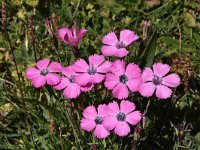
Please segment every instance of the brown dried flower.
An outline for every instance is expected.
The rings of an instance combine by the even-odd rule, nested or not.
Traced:
[[[183,76],[184,90],[186,92],[188,91],[189,81],[190,76],[191,78],[192,73],[192,69],[189,58],[187,57],[175,57],[177,58],[173,58],[172,61],[173,62],[172,69],[173,71],[178,73],[179,74]]]

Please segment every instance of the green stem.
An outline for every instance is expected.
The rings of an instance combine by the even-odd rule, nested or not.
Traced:
[[[72,127],[73,133],[75,137],[75,142],[78,147],[79,145],[79,148],[77,148],[81,150],[82,149],[80,143],[78,136],[78,135],[75,128],[73,122],[72,124],[72,120],[69,114],[68,109],[64,110],[66,111],[61,110],[66,114],[66,116],[69,122],[71,127]],[[63,108],[61,106],[60,104],[60,108]],[[77,143],[77,141],[78,141],[78,142]]]
[[[36,50],[35,45],[35,41],[33,41],[32,44],[34,53],[35,63],[37,62]]]
[[[146,117],[145,116],[147,113],[150,103],[151,100],[149,99],[147,104],[146,107],[146,108],[143,114],[142,123],[142,129],[146,128],[145,127],[146,121]]]
[[[58,49],[54,46],[56,53],[57,54],[59,63],[61,63],[60,56],[59,58],[59,53]]]
[[[68,65],[69,63],[67,59],[67,55],[65,50],[65,46],[63,44],[62,47],[64,54],[64,60],[67,60]]]
[[[77,132],[76,134],[76,129],[75,129],[70,117],[69,114],[68,110],[66,108],[66,114],[70,124],[73,129],[73,132],[76,139],[75,141],[77,146],[78,145],[81,150],[81,148],[80,143],[78,137]],[[78,140],[78,144],[77,142]]]
[[[71,23],[73,23],[74,20],[76,16],[76,14],[80,5],[81,0],[78,0],[78,1],[77,5],[73,14]]]
[[[64,150],[62,137],[62,131],[60,127],[59,128],[59,133],[60,131],[59,137],[61,144],[61,146],[62,150]]]
[[[30,128],[30,134],[31,140],[33,144],[35,149],[38,150],[38,147],[34,140],[33,136],[32,132],[33,134],[32,125]],[[27,124],[28,124],[28,123],[27,122]]]
[[[8,43],[10,48],[11,54],[12,55],[15,66],[15,69],[17,73],[19,84],[20,94],[21,92],[22,100],[24,98],[23,91],[22,89],[20,76],[19,71],[16,60],[14,53],[13,47],[12,46],[9,36],[7,32],[5,32],[5,37]],[[25,107],[25,102],[24,105]]]

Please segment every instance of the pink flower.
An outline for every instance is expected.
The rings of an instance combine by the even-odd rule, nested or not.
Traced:
[[[124,48],[126,47],[138,39],[138,37],[133,31],[129,30],[122,30],[120,33],[120,38],[118,41],[116,34],[113,32],[108,33],[102,40],[102,43],[107,45],[102,46],[101,50],[104,56],[115,56],[120,58],[126,56],[129,52]]]
[[[178,75],[174,73],[169,75],[165,76],[170,70],[170,69],[169,65],[165,64],[157,63],[153,65],[153,72],[151,68],[147,67],[143,72],[142,76],[142,80],[143,80],[139,88],[139,91],[141,95],[145,97],[149,97],[153,95],[153,94],[156,89],[156,96],[161,99],[166,99],[170,97],[172,93],[172,90],[169,88],[167,87],[173,87],[173,88],[177,87],[180,83],[180,79]]]
[[[106,115],[106,110],[105,112],[106,106],[104,103],[103,105],[99,105],[98,108],[98,112],[96,112],[96,108],[94,106],[90,106],[86,108],[83,112],[84,119],[83,117],[81,120],[81,122],[80,127],[84,130],[88,131],[92,131],[94,128],[94,136],[98,138],[105,138],[110,135],[110,133],[104,126],[104,118]]]
[[[141,71],[137,64],[131,63],[130,62],[126,68],[125,67],[125,62],[122,60],[116,60],[116,61],[112,63],[111,69],[111,73],[106,74],[106,78],[104,84],[108,89],[112,90],[113,96],[119,99],[123,99],[128,97],[128,92],[129,94],[128,88],[131,92],[135,92],[138,91],[139,85],[141,82]]]
[[[71,29],[64,27],[59,29],[58,31],[58,35],[61,40],[66,43],[74,47],[77,47],[80,42],[85,35],[87,31],[85,28],[81,28],[79,31],[78,28],[75,22]]]
[[[86,92],[91,90],[92,88],[93,90],[94,84],[90,83],[89,83],[85,85],[82,85],[81,87],[81,91]]]
[[[55,85],[59,83],[60,81],[60,77],[57,73],[56,75],[55,72],[60,72],[62,68],[62,66],[57,62],[53,62],[49,64],[50,60],[48,58],[44,58],[46,59],[40,60],[36,63],[36,67],[38,68],[32,67],[28,68],[25,74],[26,78],[32,81],[32,85],[37,88],[38,88],[46,84],[46,82],[50,85]]]
[[[135,108],[135,104],[127,100],[122,100],[120,104],[120,108],[119,109],[119,105],[114,101],[108,104],[106,108],[106,111],[107,115],[104,119],[103,125],[109,130],[113,130],[114,129],[115,134],[119,135],[120,136],[125,136],[129,134],[130,130],[129,124],[134,125],[138,124],[140,122],[142,114],[138,111],[134,111],[136,107]]]
[[[82,59],[77,60],[73,66],[73,70],[78,74],[76,78],[76,82],[83,86],[89,84],[87,83],[95,84],[100,83],[103,79],[104,81],[105,76],[104,74],[108,72],[110,69],[111,63],[109,61],[105,61],[103,55],[99,55],[95,54],[89,57],[89,65]]]
[[[78,97],[80,95],[81,91],[86,91],[90,90],[93,86],[92,84],[86,86],[82,88],[79,84],[77,84],[75,79],[77,74],[73,71],[71,66],[65,68],[64,69],[63,67],[62,72],[64,75],[61,79],[61,81],[58,85],[54,86],[55,89],[60,90],[64,89],[63,94],[65,97],[70,99]]]

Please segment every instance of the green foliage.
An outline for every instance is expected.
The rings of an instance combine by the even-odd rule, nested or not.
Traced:
[[[137,127],[143,129],[138,136],[132,127],[130,136],[120,138],[113,134],[108,138],[101,140],[94,138],[92,134],[84,131],[80,129],[79,124],[82,114],[82,110],[89,105],[94,104],[108,103],[112,98],[111,93],[105,90],[102,85],[95,87],[92,91],[82,94],[79,98],[72,100],[65,99],[60,91],[56,91],[50,87],[45,87],[40,89],[36,89],[30,85],[30,82],[25,79],[24,74],[28,66],[34,65],[34,58],[33,47],[29,36],[28,17],[33,15],[35,28],[36,51],[38,60],[47,56],[53,60],[58,61],[58,57],[44,24],[45,17],[58,18],[58,27],[64,26],[71,27],[72,20],[78,1],[56,0],[47,1],[39,0],[7,0],[7,12],[8,30],[11,41],[18,66],[21,80],[18,80],[17,75],[11,54],[10,47],[2,33],[0,36],[0,149],[40,149],[44,150],[57,149],[87,149],[97,147],[97,149],[175,149],[200,149],[200,120],[199,116],[200,110],[200,27],[200,17],[199,12],[200,4],[198,0],[162,0],[160,5],[150,7],[142,0],[95,0],[82,1],[74,19],[80,27],[84,27],[89,31],[79,46],[80,54],[81,58],[86,58],[90,55],[96,53],[100,54],[101,42],[102,37],[110,31],[118,32],[125,28],[133,30],[141,39],[129,47],[130,55],[126,58],[129,63],[133,61],[143,67],[150,66],[155,62],[161,61],[165,63],[169,63],[172,67],[182,78],[182,84],[174,92],[172,98],[162,101],[153,98],[149,99],[150,103],[146,116]],[[76,60],[72,53],[72,47],[64,44],[58,40],[59,44],[59,54],[62,64],[66,66],[73,63]],[[131,94],[129,99],[134,102],[142,113],[146,110],[147,100],[136,94]],[[190,66],[193,71],[183,72],[184,66],[175,67],[173,60],[175,58],[186,58],[190,61],[182,63]],[[146,41],[142,39],[143,25],[144,20],[149,20],[151,23]],[[52,27],[56,36],[56,25]],[[21,93],[19,87],[21,83],[23,94]],[[184,90],[186,85],[188,90]],[[190,123],[192,127],[187,126]]]

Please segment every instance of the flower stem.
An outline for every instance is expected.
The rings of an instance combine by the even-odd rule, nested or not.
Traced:
[[[73,47],[72,49],[73,55],[76,57],[74,58],[79,58],[79,52],[78,47]]]
[[[74,20],[76,16],[78,9],[80,5],[81,0],[78,0],[78,1],[77,5],[73,14],[71,23],[73,23]]]
[[[28,19],[28,24],[29,34],[29,38],[30,38],[34,53],[35,63],[37,62],[36,50],[35,45],[35,27],[33,21],[33,16],[30,16]]]
[[[2,14],[2,29],[3,37],[5,38],[9,45],[14,62],[15,66],[15,67],[17,74],[19,82],[19,86],[22,98],[24,97],[23,94],[22,88],[21,84],[19,71],[16,60],[14,53],[14,50],[11,43],[7,29],[7,17],[6,4],[5,0],[2,0],[2,10],[1,8]]]
[[[142,116],[143,116],[142,121],[142,131],[145,127],[146,121],[146,116],[150,103],[151,100],[149,99],[147,104],[146,107],[146,108]]]
[[[59,54],[58,48],[54,45],[55,50],[58,57],[58,62],[61,63],[60,57]]]
[[[36,42],[32,43],[34,53],[35,63],[37,62],[36,50],[35,45],[35,43]]]
[[[80,149],[81,147],[80,142],[78,136],[78,135],[74,126],[72,122],[72,118],[71,118],[69,113],[67,108],[65,112],[65,113],[68,120],[73,130],[73,133],[75,137],[75,142],[77,146],[79,146]]]
[[[16,60],[14,53],[14,52],[10,39],[7,31],[6,30],[5,34],[4,34],[6,39],[8,43],[10,48],[11,54],[12,55],[15,66],[15,69],[17,73],[19,83],[19,87],[22,98],[24,98],[23,91],[22,89],[20,76],[19,71]]]

